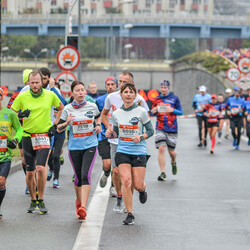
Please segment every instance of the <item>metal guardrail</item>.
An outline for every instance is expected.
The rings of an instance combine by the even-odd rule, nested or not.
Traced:
[[[237,18],[234,16],[228,16],[214,15],[211,17],[208,16],[200,17],[190,15],[188,16],[159,15],[155,16],[149,15],[139,15],[125,16],[121,14],[113,14],[113,23],[145,23],[143,24],[152,23],[164,23],[187,24],[203,24],[235,26],[245,26],[249,24],[250,18],[247,16],[237,16]],[[66,14],[55,14],[47,15],[31,14],[27,15],[23,14],[16,16],[9,14],[2,14],[1,17],[2,24],[60,24],[65,25],[66,18]],[[83,15],[82,21],[83,23],[92,24],[109,24],[111,19],[110,14],[103,16],[98,16],[84,17]],[[73,23],[77,23],[77,15],[72,15]]]

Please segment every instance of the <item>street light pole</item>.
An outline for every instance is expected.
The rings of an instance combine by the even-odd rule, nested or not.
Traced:
[[[78,51],[80,59],[80,61],[78,67],[78,81],[81,81],[81,68],[82,70],[81,63],[81,1],[79,0],[78,3]]]
[[[34,54],[34,53],[29,50],[31,49],[24,49],[24,52],[27,53],[31,54],[34,58],[35,60],[35,68],[37,68],[37,61],[38,57],[41,53],[45,53],[46,52],[47,54],[48,49],[46,48],[45,48],[41,49],[41,50],[38,54]]]

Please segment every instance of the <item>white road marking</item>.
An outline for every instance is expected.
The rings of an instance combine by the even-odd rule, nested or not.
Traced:
[[[88,207],[86,221],[83,221],[79,231],[74,245],[73,250],[80,250],[84,249],[93,250],[97,250],[99,247],[99,243],[103,225],[109,198],[109,185],[107,185],[111,182],[110,175],[107,181],[107,184],[104,188],[101,188],[98,181],[96,189],[94,194]]]

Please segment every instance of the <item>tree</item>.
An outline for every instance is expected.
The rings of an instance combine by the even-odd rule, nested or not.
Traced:
[[[188,54],[195,52],[195,39],[173,39],[169,41],[170,54],[170,58],[173,59],[177,59],[182,57]]]

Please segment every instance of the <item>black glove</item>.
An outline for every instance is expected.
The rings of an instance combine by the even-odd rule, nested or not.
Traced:
[[[48,134],[50,138],[51,137],[54,136],[57,130],[57,126],[55,123],[49,130]]]
[[[31,110],[27,110],[29,109],[26,110],[22,112],[19,112],[18,115],[19,118],[29,117]]]
[[[15,149],[18,143],[18,140],[16,139],[9,141],[7,145],[7,147],[12,148],[10,149]]]

